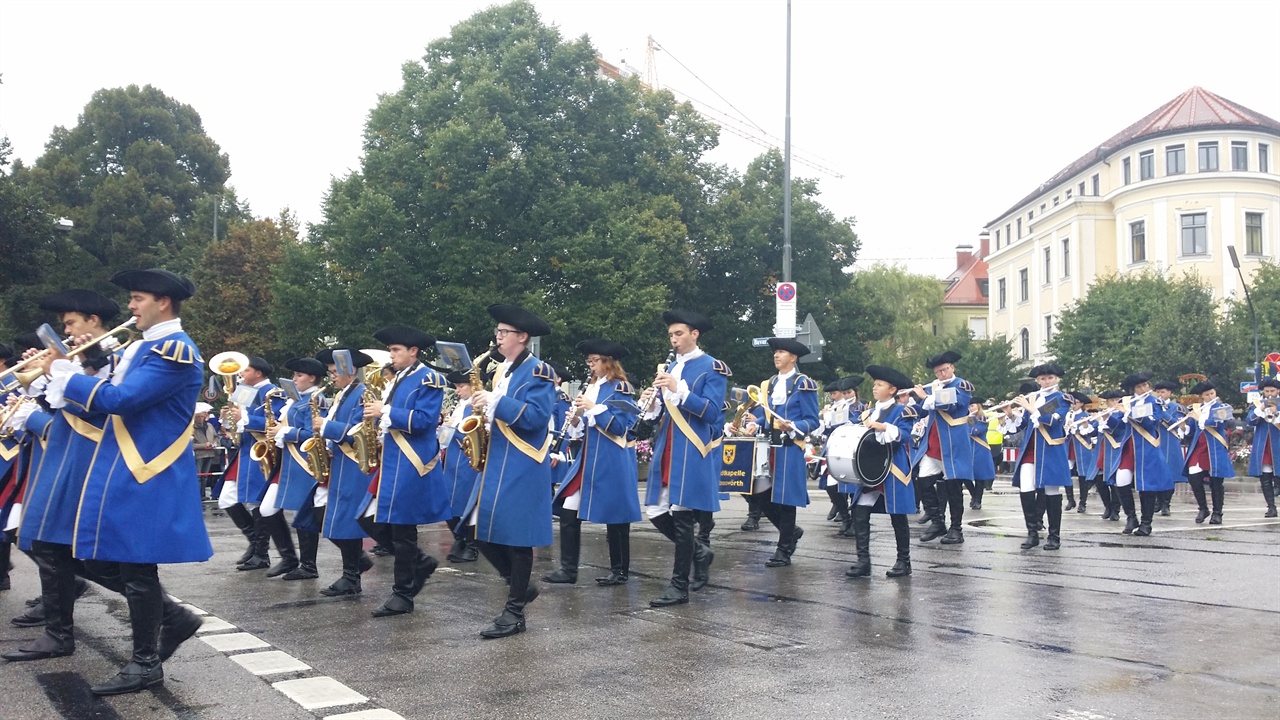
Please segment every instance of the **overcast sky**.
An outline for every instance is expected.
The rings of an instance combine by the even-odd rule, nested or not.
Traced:
[[[819,178],[823,201],[837,216],[855,216],[864,247],[859,264],[890,258],[923,272],[944,275],[953,267],[954,246],[975,240],[982,226],[1063,167],[1119,130],[1196,84],[1272,118],[1280,118],[1280,2],[1088,2],[826,2],[795,0],[793,7],[793,143],[797,153],[843,176],[839,178],[797,163],[792,174]],[[55,125],[72,126],[95,89],[149,83],[201,113],[206,130],[230,157],[233,187],[258,215],[274,215],[287,206],[304,222],[317,222],[329,179],[359,168],[362,127],[379,94],[398,90],[402,62],[421,59],[425,45],[491,2],[418,0],[255,1],[77,2],[6,0],[0,6],[0,134],[8,135],[19,158],[34,162]],[[667,51],[656,54],[659,84],[733,114],[733,109],[779,139],[784,127],[785,0],[535,0],[543,19],[571,38],[587,34],[605,59],[644,70],[647,35]],[[763,148],[727,132],[712,159],[741,170]]]

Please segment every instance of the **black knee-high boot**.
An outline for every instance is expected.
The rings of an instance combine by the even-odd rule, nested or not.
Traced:
[[[1028,532],[1026,540],[1019,546],[1023,549],[1029,549],[1039,545],[1040,541],[1038,532],[1039,522],[1036,499],[1036,492],[1020,492],[1020,501],[1024,517],[1024,523]]]
[[[282,580],[288,581],[310,579],[318,579],[317,561],[320,533],[302,529],[297,529],[299,553],[299,563],[297,567],[287,572],[282,576]]]
[[[668,586],[660,596],[649,602],[652,607],[664,607],[688,602],[689,582],[690,571],[692,566],[696,540],[693,529],[694,522],[691,511],[680,511],[667,514],[673,534],[672,538],[675,545],[675,553],[672,576]]]
[[[1043,549],[1049,551],[1060,549],[1060,535],[1062,516],[1064,511],[1063,498],[1062,494],[1052,495],[1045,494],[1045,499],[1047,514],[1047,539]]]
[[[941,475],[933,475],[920,477],[919,487],[921,491],[920,496],[924,511],[931,524],[919,538],[923,543],[944,536],[948,531],[942,516],[940,493],[945,483]]]
[[[252,531],[252,536],[251,540],[253,553],[249,559],[237,566],[237,570],[242,571],[265,569],[271,567],[269,552],[271,534],[268,519],[263,517],[257,507],[251,511]]]
[[[11,555],[12,543],[8,538],[0,539],[0,591],[8,591],[11,587],[10,577],[11,563]]]
[[[1117,509],[1118,497],[1115,492],[1113,487],[1106,484],[1105,480],[1100,473],[1094,482],[1094,487],[1104,508],[1104,512],[1102,516],[1103,520],[1118,520],[1119,514]]]
[[[748,515],[740,529],[744,531],[753,531],[759,529],[759,521],[762,514],[761,504],[757,502],[755,495],[743,495],[748,505]]]
[[[1209,522],[1212,524],[1221,524],[1225,497],[1224,478],[1210,477],[1210,490],[1213,507]]]
[[[963,529],[963,520],[964,508],[962,486],[960,482],[947,480],[939,485],[946,485],[946,500],[950,515],[950,526],[945,535],[941,540],[941,544],[960,544],[964,542]]]
[[[561,507],[559,520],[560,532],[560,567],[542,578],[547,582],[558,584],[574,584],[577,580],[581,541],[581,522],[576,511]]]
[[[985,489],[986,483],[985,481],[976,481],[973,488],[972,499],[970,505],[970,509],[982,509],[982,501]]]
[[[278,510],[274,515],[264,517],[264,523],[268,530],[270,538],[275,544],[280,560],[267,571],[267,577],[274,577],[286,574],[299,566],[299,562],[291,531],[283,510]]]
[[[694,516],[697,527],[697,531],[696,535],[699,541],[705,545],[710,546],[711,532],[715,528],[714,512],[698,510],[700,511],[694,511]]]
[[[852,527],[856,544],[857,561],[844,573],[848,577],[865,577],[871,575],[870,545],[870,524],[871,507],[862,505],[855,505],[851,509]]]
[[[1064,511],[1069,511],[1075,508],[1077,504],[1076,502],[1074,490],[1074,483],[1064,487],[1067,500],[1065,505],[1063,508]]]
[[[360,594],[362,592],[360,562],[362,554],[362,541],[358,539],[334,539],[330,541],[339,549],[342,560],[342,575],[340,579],[328,587],[320,591],[321,594],[329,597]]]
[[[1088,498],[1090,483],[1081,476],[1076,479],[1078,481],[1080,497],[1077,507],[1077,512],[1082,514],[1087,512],[1086,507]]]
[[[1158,500],[1157,493],[1153,491],[1139,491],[1138,496],[1139,506],[1140,512],[1139,523],[1133,534],[1140,536],[1149,536],[1151,533],[1151,526],[1156,506]]]
[[[245,553],[236,560],[237,565],[246,563],[255,555],[255,536],[254,532],[255,522],[254,516],[250,512],[242,503],[236,503],[226,509],[226,514],[249,541],[249,545]]]
[[[610,575],[595,578],[597,584],[601,586],[611,586],[625,584],[629,577],[629,540],[630,524],[625,523],[607,524],[606,535],[610,558]]]
[[[1262,492],[1266,506],[1266,511],[1263,517],[1270,518],[1277,517],[1277,510],[1275,502],[1276,496],[1276,477],[1274,473],[1263,473],[1260,478],[1260,483]]]
[[[672,513],[668,512],[649,519],[650,521],[661,533],[664,537],[673,542],[677,542],[675,531],[675,522]]]
[[[129,609],[133,648],[132,657],[116,676],[103,683],[91,687],[91,692],[98,695],[113,695],[134,692],[161,684],[164,677],[158,650],[158,635],[163,616],[165,595],[158,578],[157,565],[151,564],[119,563],[119,570],[125,598]]]
[[[1204,473],[1195,473],[1188,476],[1188,482],[1194,497],[1198,505],[1198,513],[1195,519],[1196,524],[1203,523],[1210,515],[1205,492],[1204,481],[1205,477]]]
[[[897,554],[895,563],[891,569],[886,572],[886,577],[898,577],[910,575],[912,571],[910,559],[910,539],[908,519],[904,514],[890,514],[891,522],[894,531]]]
[[[1120,501],[1126,517],[1126,525],[1121,534],[1128,535],[1138,528],[1139,522],[1136,513],[1133,485],[1122,486],[1116,488],[1120,496]]]

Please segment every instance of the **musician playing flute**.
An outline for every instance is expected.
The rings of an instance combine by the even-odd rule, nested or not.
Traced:
[[[972,452],[967,413],[973,390],[972,384],[955,375],[955,364],[962,358],[956,351],[947,351],[926,359],[925,366],[932,371],[936,379],[927,386],[915,385],[915,394],[922,399],[921,413],[927,420],[924,437],[914,459],[918,462],[919,491],[933,524],[920,537],[922,543],[941,537],[941,544],[963,544],[963,482],[973,479]],[[945,524],[946,510],[950,510],[950,527]]]
[[[1225,496],[1224,479],[1236,477],[1228,450],[1226,421],[1232,417],[1232,408],[1218,399],[1215,384],[1208,380],[1197,383],[1190,392],[1201,396],[1201,402],[1195,416],[1187,422],[1192,424],[1192,436],[1183,470],[1188,479],[1199,508],[1195,523],[1203,523],[1208,516],[1210,524],[1221,524]],[[1207,506],[1205,488],[1206,477],[1208,482],[1213,504],[1212,513]]]
[[[1063,371],[1060,366],[1050,363],[1033,367],[1029,373],[1036,381],[1040,389],[1028,395],[1018,395],[1013,403],[1023,411],[1019,414],[1007,409],[1006,427],[1012,432],[1021,432],[1023,436],[1016,461],[1012,480],[1014,487],[1018,489],[1028,536],[1020,548],[1029,549],[1040,544],[1038,534],[1041,502],[1048,513],[1048,534],[1044,550],[1059,550],[1063,502],[1062,488],[1070,486],[1073,482],[1068,464],[1068,454],[1065,422],[1068,406],[1057,386]]]
[[[912,381],[905,374],[884,366],[873,365],[866,367],[865,372],[873,379],[872,394],[874,405],[861,412],[858,421],[872,431],[876,442],[893,447],[890,474],[880,486],[867,489],[856,483],[840,483],[840,490],[850,493],[853,503],[850,508],[852,531],[857,547],[857,561],[845,574],[849,577],[869,577],[871,570],[870,547],[870,515],[874,513],[889,514],[894,533],[897,551],[896,562],[886,573],[887,578],[911,575],[909,525],[907,515],[915,512],[915,494],[911,475],[910,434],[918,416],[914,407],[908,404],[899,404],[895,397],[899,389],[912,387]]]
[[[1176,483],[1187,482],[1187,478],[1180,473],[1185,457],[1180,440],[1187,435],[1190,430],[1186,422],[1178,424],[1188,411],[1173,398],[1173,393],[1180,390],[1181,386],[1177,381],[1161,380],[1152,384],[1153,393],[1161,410],[1161,416],[1159,424],[1160,449],[1165,459],[1164,469],[1170,480],[1168,488],[1157,495],[1156,509],[1159,514],[1166,517],[1171,515],[1171,502]]]
[[[1173,489],[1173,480],[1167,470],[1166,458],[1161,448],[1160,425],[1166,411],[1151,394],[1151,373],[1141,372],[1128,376],[1121,385],[1131,396],[1123,415],[1123,421],[1129,424],[1132,430],[1126,452],[1132,452],[1134,457],[1134,483],[1139,495],[1139,523],[1133,534],[1137,536],[1149,536],[1158,499],[1163,492]]]
[[[751,412],[744,430],[751,436],[763,428],[770,440],[771,487],[756,492],[758,503],[765,495],[764,514],[780,532],[775,552],[764,564],[771,568],[788,566],[804,531],[796,525],[796,508],[808,506],[807,480],[803,439],[819,425],[816,381],[797,371],[798,360],[810,352],[807,346],[792,338],[771,338],[767,341],[773,352],[773,361],[778,373],[760,385],[761,406]]]
[[[1089,396],[1079,391],[1073,391],[1068,394],[1071,404],[1071,410],[1067,417],[1066,428],[1069,440],[1069,463],[1079,488],[1080,496],[1077,512],[1085,514],[1090,486],[1095,485],[1105,509],[1110,509],[1110,494],[1105,483],[1097,479],[1099,474],[1098,461],[1098,439],[1095,426],[1087,420],[1089,414],[1084,407],[1091,402]]]

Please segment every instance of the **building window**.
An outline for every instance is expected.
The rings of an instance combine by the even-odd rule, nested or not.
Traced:
[[[1026,302],[1029,298],[1029,271],[1026,267],[1019,270],[1020,296],[1020,302]]]
[[[1053,205],[1057,207],[1060,203],[1060,197],[1058,196],[1054,196],[1053,201]]]
[[[987,318],[982,316],[971,316],[969,319],[969,330],[972,336],[976,339],[985,339],[987,336]]]
[[[1034,211],[1029,211],[1027,215],[1028,224],[1029,223],[1033,220],[1034,216]]]
[[[1044,285],[1050,282],[1052,275],[1052,258],[1051,247],[1046,247],[1043,251],[1044,270],[1043,281]]]
[[[1131,183],[1131,159],[1127,157],[1122,160],[1122,166],[1123,184],[1127,185]]]
[[[1185,256],[1206,255],[1208,251],[1207,232],[1207,213],[1192,213],[1181,216],[1181,253]]]
[[[1042,203],[1039,208],[1040,211],[1042,215],[1043,215],[1046,210],[1046,204]]]
[[[1232,171],[1248,171],[1248,146],[1247,142],[1239,141],[1232,141],[1231,146]]]
[[[1007,296],[1006,279],[1000,278],[998,280],[997,295],[997,310],[1004,310],[1007,306]]]
[[[983,298],[989,298],[989,279],[980,279],[978,282],[980,293]]]
[[[1269,172],[1269,145],[1260,142],[1258,146],[1259,172],[1265,173]]]
[[[1017,236],[1020,240],[1023,235],[1022,224],[1022,219],[1018,218],[1016,222],[1017,230]]]
[[[1065,192],[1065,198],[1070,199],[1073,195],[1073,191],[1068,188]],[[1083,182],[1081,185],[1081,194],[1083,194]]]
[[[1139,153],[1140,180],[1148,180],[1153,178],[1155,174],[1154,163],[1154,150],[1150,150]]]
[[[1085,196],[1085,182],[1081,181],[1078,185],[1078,196]]]
[[[1011,231],[1011,225],[1007,223],[1005,229],[1006,243],[1011,245],[1014,240],[1014,236]]]
[[[1166,175],[1182,174],[1186,172],[1186,153],[1184,145],[1180,144],[1166,147]]]
[[[1100,196],[1100,174],[1094,174],[1091,179],[1092,191],[1092,196]]]
[[[1146,262],[1147,257],[1145,239],[1145,220],[1141,220],[1130,223],[1130,234],[1131,262],[1136,263]]]
[[[998,251],[1001,247],[1001,232],[998,228],[995,233],[996,244],[996,248]]]
[[[1027,328],[1023,328],[1020,332],[1020,353],[1021,359],[1025,361],[1030,359],[1030,343],[1029,332]]]
[[[1217,142],[1203,142],[1198,144],[1198,168],[1200,172],[1215,171],[1219,170],[1219,156],[1218,154],[1219,146]]]
[[[1063,270],[1062,277],[1066,278],[1070,277],[1070,238],[1064,238],[1061,240],[1062,248],[1062,258]]]
[[[1247,212],[1245,215],[1245,252],[1249,255],[1263,255],[1263,250],[1262,234],[1263,226],[1263,213]]]
[[[1044,316],[1044,341],[1047,346],[1052,336],[1053,326],[1053,316],[1052,314]]]

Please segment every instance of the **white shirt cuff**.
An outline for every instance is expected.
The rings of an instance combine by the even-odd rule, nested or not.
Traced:
[[[389,415],[389,406],[384,405],[383,408],[382,413],[379,419],[379,427],[382,432],[385,432],[391,429],[391,421]]]
[[[936,398],[931,394],[927,394],[922,404],[922,408],[925,410],[932,410],[935,406],[935,402]]]
[[[51,408],[61,408],[66,406],[65,393],[66,385],[70,377],[80,373],[80,366],[71,361],[64,358],[53,360],[49,372],[51,377],[44,389],[44,395]]]
[[[236,428],[236,434],[243,434],[246,430],[248,422],[248,417],[247,412],[242,407],[242,414],[241,419],[237,421]]]
[[[875,434],[876,441],[881,444],[890,444],[897,441],[900,435],[899,428],[895,425],[891,424],[887,424],[884,431],[877,431]]]

